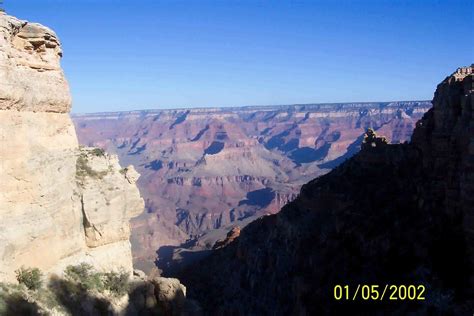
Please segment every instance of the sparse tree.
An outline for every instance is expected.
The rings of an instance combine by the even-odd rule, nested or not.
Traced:
[[[117,296],[122,296],[126,294],[129,288],[129,275],[128,273],[124,271],[119,271],[121,272],[108,272],[104,274],[104,282],[105,288],[109,290],[112,293]]]
[[[42,276],[43,276],[41,272],[38,268],[28,268],[22,267],[14,272],[16,272],[16,278],[19,284],[24,284],[28,289],[32,290],[36,290],[42,287]]]

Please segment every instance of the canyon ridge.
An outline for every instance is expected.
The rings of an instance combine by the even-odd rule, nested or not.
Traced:
[[[214,251],[211,255],[190,267],[181,276],[181,280],[187,285],[191,295],[199,300],[208,314],[217,315],[361,315],[466,315],[472,313],[474,302],[474,198],[474,119],[473,115],[474,95],[474,65],[458,69],[439,84],[433,97],[433,107],[417,123],[410,143],[391,144],[371,131],[367,132],[360,152],[328,173],[303,185],[297,198],[283,207],[278,214],[261,217],[248,225],[228,245]],[[400,301],[357,301],[355,294],[358,284],[378,285],[381,289],[386,285],[424,285],[424,300]],[[349,286],[352,295],[346,300],[338,300],[334,295],[335,285]]]

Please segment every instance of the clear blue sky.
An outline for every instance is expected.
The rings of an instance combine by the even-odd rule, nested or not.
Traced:
[[[331,102],[431,99],[436,84],[457,67],[474,63],[474,0],[342,1],[195,1],[29,0],[4,0],[7,12],[20,18],[41,23],[54,29],[62,40],[64,53],[63,65],[72,89],[74,112],[89,112],[157,108],[308,103]]]

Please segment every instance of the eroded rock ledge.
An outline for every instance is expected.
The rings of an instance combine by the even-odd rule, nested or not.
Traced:
[[[71,98],[68,85],[60,65],[60,59],[62,55],[62,50],[57,35],[50,29],[39,24],[20,20],[0,12],[0,110],[10,110],[65,113],[69,112],[71,105]]]

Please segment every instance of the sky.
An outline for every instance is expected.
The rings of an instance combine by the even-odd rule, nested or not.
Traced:
[[[55,30],[62,42],[64,54],[62,62],[73,96],[73,112],[78,113],[148,109],[318,103],[432,99],[436,85],[459,66],[469,65],[474,62],[474,0],[425,0],[279,1],[224,1],[94,0],[3,0],[7,13],[22,19],[41,23]]]

